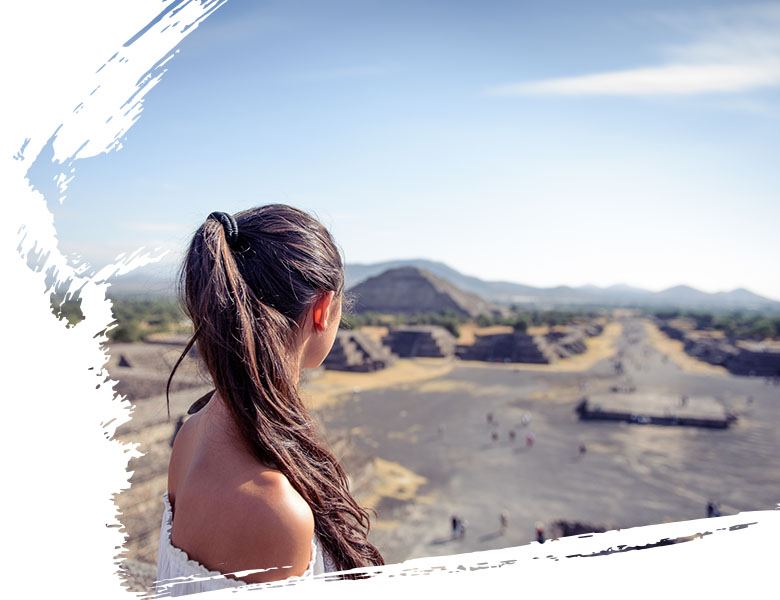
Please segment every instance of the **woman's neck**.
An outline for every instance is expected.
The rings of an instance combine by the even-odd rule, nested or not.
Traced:
[[[234,458],[240,455],[261,463],[264,467],[273,469],[272,465],[259,461],[253,448],[245,438],[232,413],[225,399],[216,390],[212,397],[202,411],[204,440],[211,448],[213,452],[225,453]]]

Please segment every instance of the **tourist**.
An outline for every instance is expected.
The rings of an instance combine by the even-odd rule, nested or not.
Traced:
[[[459,538],[462,539],[465,537],[468,526],[468,521],[464,519],[459,521]]]
[[[526,437],[526,446],[528,447],[532,447],[534,443],[535,439],[535,437],[534,433],[530,432]]]
[[[500,531],[501,535],[504,535],[508,527],[508,516],[506,512],[502,511],[499,516],[500,522]]]
[[[541,544],[545,542],[544,526],[541,522],[537,522],[535,527],[536,533],[536,541]]]
[[[508,434],[510,442],[514,442],[516,438],[516,433],[514,429],[511,429]]]
[[[284,205],[269,205],[235,214],[212,213],[194,234],[185,258],[181,278],[182,304],[195,330],[176,367],[195,343],[215,389],[205,405],[185,422],[178,434],[171,455],[158,554],[158,593],[177,595],[382,564],[380,552],[367,539],[369,515],[351,496],[347,477],[332,453],[324,446],[298,393],[300,369],[318,367],[331,349],[339,326],[344,285],[343,259],[328,231],[307,213]]]
[[[455,515],[454,514],[451,518],[452,536],[453,540],[459,533],[460,525],[460,519]]]

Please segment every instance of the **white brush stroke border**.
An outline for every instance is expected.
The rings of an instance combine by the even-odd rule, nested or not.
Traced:
[[[3,99],[0,171],[5,210],[0,233],[3,245],[3,330],[5,343],[2,453],[4,482],[2,557],[6,569],[3,593],[111,598],[128,594],[120,587],[114,557],[124,540],[118,529],[112,494],[128,486],[127,459],[137,451],[107,439],[128,416],[127,404],[115,398],[102,367],[106,358],[98,346],[99,333],[111,319],[105,296],[107,275],[152,259],[139,253],[90,278],[82,278],[83,268],[69,266],[57,249],[53,218],[40,194],[31,190],[24,178],[27,167],[60,125],[54,156],[63,163],[62,192],[72,174],[72,162],[121,145],[121,136],[139,115],[140,97],[159,81],[160,71],[153,70],[191,30],[182,25],[202,19],[214,6],[186,0],[177,26],[163,30],[163,20],[128,48],[121,46],[171,3],[154,0],[82,0],[71,2],[28,0],[6,10],[0,32],[7,86]],[[770,553],[780,532],[780,511],[764,511],[714,519],[668,524],[479,553],[416,560],[382,569],[383,574],[365,581],[333,583],[321,580],[265,589],[265,595],[283,593],[285,598],[319,596],[343,598],[408,594],[418,596],[505,593],[605,597],[699,594],[741,594],[774,590]],[[30,270],[20,257],[34,249],[41,250],[62,280],[72,276],[81,287],[86,321],[69,330],[51,315],[43,270]],[[753,521],[757,524],[735,531],[719,531],[696,541],[667,547],[614,554],[599,558],[561,558],[623,545],[639,545]],[[122,108],[142,74],[148,73],[142,92]],[[104,126],[111,114],[112,129]]]

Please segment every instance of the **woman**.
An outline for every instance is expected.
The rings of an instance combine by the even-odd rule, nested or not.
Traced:
[[[270,205],[231,215],[213,212],[193,237],[181,273],[182,302],[194,326],[194,335],[180,362],[194,342],[216,388],[206,405],[185,422],[175,439],[171,457],[158,556],[158,581],[196,577],[197,581],[158,586],[158,592],[179,594],[383,564],[382,556],[366,538],[369,526],[368,514],[352,499],[344,471],[319,439],[297,391],[300,369],[318,366],[331,349],[340,321],[344,275],[340,254],[327,230],[307,213],[284,205]]]

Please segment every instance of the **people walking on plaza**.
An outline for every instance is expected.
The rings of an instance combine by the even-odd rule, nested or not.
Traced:
[[[533,432],[530,432],[526,437],[526,446],[531,448],[534,444],[535,440],[535,436]]]
[[[452,539],[459,535],[460,523],[460,518],[455,515],[451,516]]]
[[[502,511],[499,516],[500,522],[500,531],[501,535],[504,535],[508,527],[508,516],[506,512]]]
[[[516,433],[514,429],[511,429],[508,434],[510,442],[514,442],[516,438]]]

